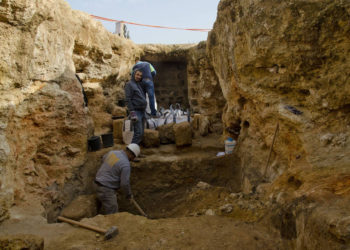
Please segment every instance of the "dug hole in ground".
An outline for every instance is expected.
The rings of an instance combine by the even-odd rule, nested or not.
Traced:
[[[2,232],[9,234],[33,234],[42,237],[45,243],[45,249],[102,249],[189,248],[201,248],[212,249],[219,247],[230,249],[255,249],[263,245],[269,249],[276,249],[283,243],[277,231],[265,225],[262,219],[267,212],[264,203],[260,201],[257,195],[241,193],[241,185],[242,175],[237,163],[240,159],[234,154],[217,157],[217,153],[225,149],[218,135],[211,135],[193,140],[192,146],[178,148],[175,144],[162,145],[158,148],[144,148],[142,152],[147,156],[140,161],[132,164],[131,184],[135,199],[140,206],[150,218],[143,217],[133,204],[127,201],[122,193],[118,194],[119,213],[111,215],[98,215],[98,204],[95,199],[93,182],[95,174],[100,165],[102,156],[111,149],[121,149],[126,146],[118,143],[112,147],[89,153],[87,162],[80,171],[79,178],[79,185],[85,189],[78,191],[74,183],[68,183],[62,195],[57,193],[57,200],[52,200],[45,205],[46,210],[32,202],[28,202],[27,206],[13,207],[11,219],[1,224]],[[113,226],[117,226],[120,234],[108,241],[104,241],[103,235],[90,230],[62,223],[56,223],[59,214],[87,224],[107,229]],[[76,196],[71,203],[64,204],[64,192],[76,192]]]

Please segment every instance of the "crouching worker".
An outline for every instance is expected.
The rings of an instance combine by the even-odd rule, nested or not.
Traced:
[[[132,198],[132,194],[130,184],[130,171],[131,173],[130,161],[131,161],[140,154],[140,147],[136,144],[131,143],[127,146],[125,150],[111,151],[103,156],[103,162],[96,175],[95,182],[97,186],[96,188],[97,192],[97,199],[101,202],[102,206],[101,213],[104,214],[112,214],[118,212],[118,207],[116,191],[121,188],[126,196],[126,198],[130,200]]]

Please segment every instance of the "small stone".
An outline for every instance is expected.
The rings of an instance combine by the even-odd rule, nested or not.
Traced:
[[[66,149],[68,157],[69,156],[74,156],[82,151],[78,148],[72,147],[67,147]]]
[[[220,207],[220,209],[221,212],[229,213],[232,212],[233,208],[233,205],[231,204],[226,204]]]
[[[216,215],[215,214],[215,213],[212,209],[208,209],[207,211],[206,209],[205,215],[212,216]]]
[[[209,184],[201,181],[196,185],[197,187],[198,188],[202,190],[208,189],[212,186]]]
[[[288,194],[284,192],[281,192],[277,194],[276,199],[277,203],[282,204],[282,205],[286,203],[288,199]]]
[[[163,239],[161,239],[158,241],[160,245],[165,245],[167,242],[167,240],[162,238]]]
[[[331,143],[334,137],[334,135],[330,133],[328,133],[320,137],[320,141],[323,146],[325,146]]]
[[[233,199],[238,199],[240,195],[237,193],[232,193],[228,196]]]

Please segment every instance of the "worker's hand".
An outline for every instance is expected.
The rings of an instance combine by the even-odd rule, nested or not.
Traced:
[[[126,196],[126,199],[130,201],[133,199],[133,195],[131,194],[130,194]]]
[[[130,113],[130,117],[131,121],[136,122],[138,121],[138,118],[135,111],[131,111]]]

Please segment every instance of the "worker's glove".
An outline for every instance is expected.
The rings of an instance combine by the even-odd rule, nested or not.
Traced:
[[[130,113],[130,117],[131,121],[136,122],[138,121],[138,118],[135,111],[131,111]]]
[[[130,194],[126,196],[126,199],[130,201],[133,199],[133,195],[131,194]]]

